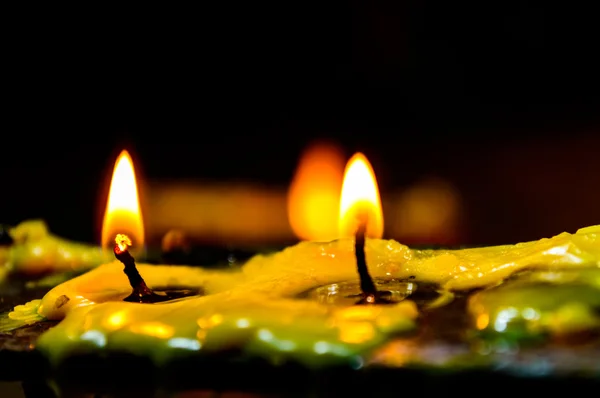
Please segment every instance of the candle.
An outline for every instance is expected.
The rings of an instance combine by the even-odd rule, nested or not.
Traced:
[[[51,287],[101,264],[111,261],[113,237],[119,233],[126,234],[132,241],[132,247],[135,255],[147,260],[150,259],[145,248],[145,231],[134,165],[131,157],[127,151],[123,149],[115,161],[102,223],[101,246],[70,241],[51,233],[43,220],[27,220],[14,227],[0,225],[0,283],[13,276],[28,281],[27,286],[36,286]],[[178,250],[172,242],[173,231],[169,231],[163,238],[162,253],[158,248],[152,252],[154,262],[161,258],[172,263],[191,263],[209,266],[227,262],[232,265],[248,258],[257,252],[246,249],[221,246],[204,246],[192,245],[184,250]]]
[[[15,326],[47,319],[61,322],[40,337],[36,346],[55,366],[74,353],[100,355],[110,352],[128,352],[153,360],[158,367],[184,359],[203,359],[236,349],[247,355],[278,363],[291,361],[315,368],[337,365],[361,367],[376,353],[389,352],[389,343],[418,328],[421,315],[440,303],[435,300],[422,306],[413,294],[428,285],[434,285],[438,291],[467,296],[474,289],[482,289],[469,297],[468,310],[475,331],[503,333],[512,317],[530,323],[537,318],[545,320],[536,326],[545,332],[553,333],[594,328],[600,321],[592,311],[597,304],[593,294],[600,272],[600,224],[536,241],[503,246],[455,250],[415,250],[395,241],[383,239],[383,217],[375,175],[364,155],[357,154],[348,162],[340,200],[339,239],[329,242],[304,241],[276,253],[255,256],[237,270],[213,270],[184,266],[134,264],[133,257],[126,255],[129,243],[125,238],[117,243],[128,243],[114,251],[120,261],[110,262],[55,287],[41,299],[17,307],[9,316]],[[157,286],[184,287],[197,290],[195,295],[156,304],[125,301],[142,279],[149,291],[157,291]],[[344,290],[343,296],[353,300],[321,300],[307,291]],[[562,283],[544,288],[544,295],[527,293],[538,288],[531,284],[558,276]],[[130,269],[136,268],[141,278],[133,282],[123,274],[123,263]],[[389,286],[390,281],[404,285],[406,291],[398,293],[378,286]],[[558,291],[564,300],[575,300],[565,309],[558,300],[546,300]],[[572,281],[585,284],[587,294],[578,295]],[[350,282],[360,289],[347,288]]]
[[[62,320],[60,324],[43,335],[37,347],[57,364],[72,352],[100,353],[107,349],[134,351],[155,360],[160,364],[186,357],[218,354],[225,347],[236,347],[254,355],[276,361],[293,360],[316,367],[332,364],[348,364],[363,360],[363,356],[395,335],[417,328],[418,307],[410,299],[410,291],[400,297],[409,299],[384,306],[377,305],[355,306],[340,302],[329,303],[301,296],[308,290],[356,280],[358,267],[377,280],[410,280],[416,285],[434,283],[443,291],[463,291],[497,284],[519,270],[551,267],[576,269],[598,264],[600,257],[600,226],[585,228],[574,234],[563,233],[552,238],[509,246],[456,250],[414,250],[392,240],[379,239],[383,233],[383,218],[374,174],[364,156],[358,154],[349,162],[340,207],[340,239],[327,243],[303,242],[277,253],[255,256],[239,270],[222,271],[180,266],[154,266],[140,264],[136,267],[149,287],[169,285],[201,289],[205,294],[156,305],[122,301],[131,294],[131,286],[124,276],[120,262],[108,263],[52,289],[43,299],[17,309],[12,313],[11,320],[29,322],[40,319]],[[373,297],[372,286],[363,286],[363,298]],[[347,199],[349,191],[356,192],[353,199]]]
[[[201,283],[206,295],[175,303],[165,303],[158,307],[129,308],[127,303],[111,303],[115,306],[105,320],[96,325],[88,325],[94,333],[107,334],[115,327],[135,331],[131,338],[138,341],[137,333],[158,338],[167,346],[161,357],[177,352],[168,349],[170,339],[176,339],[196,348],[190,351],[215,352],[224,341],[247,347],[257,346],[259,356],[293,358],[313,367],[329,363],[346,363],[356,359],[360,352],[385,338],[389,334],[410,330],[415,326],[416,308],[414,303],[407,301],[385,308],[374,307],[358,311],[350,307],[333,307],[308,299],[295,298],[298,294],[315,284],[320,273],[319,260],[314,264],[308,262],[293,272],[278,261],[265,261],[271,256],[257,256],[237,272],[211,272],[197,268],[156,266],[149,268],[141,263],[138,269],[150,286],[163,278],[178,284],[185,280],[191,286]],[[123,279],[113,275],[115,267],[107,265],[70,282],[57,287],[42,300],[38,313],[49,319],[61,318],[71,312],[61,325],[65,325],[69,319],[81,320],[80,316],[90,319],[87,310],[101,309],[81,291],[92,285],[104,284],[104,290],[120,291],[120,298],[124,293]],[[346,253],[340,252],[340,262],[335,268],[321,274],[322,282],[331,282],[340,278],[356,280],[355,261],[347,261],[356,258],[352,249]],[[380,203],[375,200],[376,209],[364,209],[374,222],[382,222]],[[52,354],[57,361],[63,354],[57,348],[64,345],[56,337],[47,337],[53,344]],[[371,220],[365,218],[364,233],[381,233],[381,226],[373,229]],[[172,324],[163,316],[181,307],[181,318],[172,318]],[[74,297],[65,304],[56,306],[56,297]],[[310,253],[313,245],[336,245],[338,241],[327,244],[305,242]],[[121,255],[123,249],[118,244],[114,253]],[[144,327],[149,321],[146,315],[155,319],[150,326]],[[200,324],[207,324],[200,330],[190,330]],[[98,279],[92,274],[109,272]],[[127,255],[122,262],[134,264]],[[354,200],[362,207],[360,195]],[[354,238],[343,241],[354,245]],[[338,325],[334,328],[324,326],[333,323]],[[119,281],[119,286],[105,286]],[[39,347],[45,346],[43,337]],[[355,173],[347,172],[351,179]],[[136,283],[130,283],[135,290]]]
[[[383,342],[390,336],[416,327],[417,310],[412,301],[407,300],[388,306],[357,306],[329,305],[311,300],[293,298],[299,293],[311,287],[355,278],[353,239],[344,238],[328,243],[304,242],[272,255],[254,257],[239,271],[214,271],[191,267],[138,265],[139,272],[150,286],[168,283],[178,285],[201,286],[207,295],[158,305],[121,302],[132,292],[118,262],[106,264],[56,287],[35,305],[20,309],[20,316],[36,313],[43,319],[63,320],[60,324],[41,336],[37,347],[57,364],[72,352],[100,353],[108,348],[127,351],[135,347],[135,351],[163,363],[183,357],[218,353],[221,348],[236,346],[260,357],[293,359],[310,366],[323,366],[333,363],[349,363]],[[393,240],[368,239],[366,256],[374,275],[401,278],[413,277],[417,283],[430,282],[455,291],[464,291],[496,284],[517,271],[527,269],[585,269],[598,266],[600,259],[600,225],[581,229],[576,234],[563,233],[551,238],[508,246],[454,250],[413,250]],[[113,339],[117,330],[119,338]]]
[[[147,230],[136,223],[144,224],[133,162],[128,152],[123,150],[115,160],[102,226],[100,241],[106,253],[101,252],[97,246],[70,241],[51,234],[42,220],[28,220],[15,227],[3,226],[0,230],[0,281],[12,276],[30,279],[28,286],[54,286],[72,276],[111,260],[111,241],[116,233],[125,232],[134,242],[133,250],[138,258],[153,262],[165,262],[177,264],[237,265],[255,254],[257,246],[265,251],[264,243],[281,248],[284,241],[293,242],[290,226],[296,236],[306,240],[327,241],[338,237],[337,213],[343,174],[343,161],[340,149],[332,144],[320,143],[309,147],[302,157],[286,198],[284,192],[253,187],[214,185],[199,191],[193,187],[157,183],[146,201],[153,221],[149,239],[163,238],[162,252],[157,249],[146,252],[145,246]],[[387,207],[393,221],[401,215],[399,223],[388,223],[393,235],[409,239],[412,230],[422,241],[433,234],[441,242],[455,233],[453,224],[447,222],[456,212],[456,200],[444,185],[438,182],[406,191],[405,196],[396,194],[388,197]],[[202,231],[204,241],[208,235],[219,238],[209,244],[199,244],[197,234],[200,223],[208,229]],[[188,245],[184,248],[171,243],[184,232]],[[284,216],[286,200],[289,226]],[[245,212],[240,210],[248,202],[252,203]]]
[[[51,233],[43,220],[27,220],[12,228],[3,227],[0,231],[2,238],[0,245],[0,282],[5,278],[12,275],[27,279],[37,279],[49,274],[49,281],[62,280],[53,274],[66,273],[62,277],[66,278],[104,263],[111,261],[112,250],[108,250],[116,233],[112,228],[120,227],[120,231],[133,238],[137,248],[143,253],[144,231],[133,162],[128,152],[123,150],[115,162],[104,218],[102,232],[102,248],[96,245],[74,242],[57,236]]]
[[[383,219],[380,196],[374,172],[366,157],[361,153],[357,153],[349,160],[345,170],[340,203],[340,236],[354,235],[355,243],[355,253],[358,273],[360,280],[360,288],[363,294],[358,304],[390,303],[378,291],[369,273],[365,255],[365,239],[368,233],[370,237],[379,238],[383,235]]]
[[[163,236],[159,247],[158,242],[147,250],[145,245],[146,241],[146,231],[134,165],[131,157],[127,151],[123,150],[118,157],[115,163],[102,224],[102,247],[107,251],[112,251],[114,236],[120,234],[127,236],[133,243],[127,250],[140,259],[151,262],[167,262],[173,264],[191,264],[217,267],[226,264],[233,265],[252,256],[257,251],[236,247],[231,247],[222,242],[212,242],[205,244],[190,239],[185,232],[181,229],[171,227]],[[158,197],[158,202],[167,204],[167,206],[176,208],[185,219],[191,217],[197,210],[202,208],[201,203],[195,204],[191,203],[184,206],[172,202],[155,190],[152,195]],[[174,218],[167,215],[157,215],[150,221],[154,221],[154,225],[164,225],[165,219],[177,224],[178,217]],[[157,201],[148,200],[149,204]]]

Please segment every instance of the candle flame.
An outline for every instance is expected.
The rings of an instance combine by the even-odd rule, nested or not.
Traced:
[[[144,241],[144,229],[133,162],[128,152],[124,149],[116,160],[109,191],[108,199],[104,216],[102,230],[102,246],[105,248],[111,248],[115,235],[125,233],[131,247],[131,241],[139,248],[143,247]]]
[[[329,241],[338,238],[338,216],[340,193],[343,178],[344,160],[341,150],[336,146],[326,143],[315,143],[306,149],[301,157],[293,180],[288,193],[288,218],[292,229],[295,235],[302,240],[323,241]]]
[[[356,153],[348,162],[345,170],[339,209],[339,233],[340,237],[349,237],[354,236],[360,222],[367,222],[366,236],[373,238],[382,238],[384,227],[382,207],[377,183],[373,169],[366,157],[361,153]]]
[[[115,238],[115,243],[119,253],[123,253],[124,252],[132,245],[132,241],[131,240],[127,235],[123,234],[117,234]]]

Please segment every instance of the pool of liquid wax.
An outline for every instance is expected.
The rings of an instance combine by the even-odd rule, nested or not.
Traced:
[[[170,301],[196,296],[200,296],[204,295],[204,290],[200,287],[158,287],[152,289],[152,294],[146,295],[140,295],[135,292],[124,299],[124,301],[133,302],[152,304],[166,302],[172,302]]]
[[[436,289],[437,285],[426,284],[406,279],[396,279],[374,278],[373,281],[378,293],[375,303],[397,303],[409,297],[418,305],[430,303],[441,295]],[[366,298],[360,288],[360,280],[356,280],[339,282],[316,287],[300,294],[299,297],[315,300],[321,303],[327,304],[344,306],[363,303],[361,302]]]

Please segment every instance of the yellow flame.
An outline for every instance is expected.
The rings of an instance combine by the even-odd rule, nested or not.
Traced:
[[[354,236],[358,227],[359,220],[366,217],[367,227],[366,236],[373,238],[382,238],[384,227],[382,207],[377,183],[373,169],[365,156],[361,153],[356,153],[348,162],[345,170],[339,209],[339,233],[340,237],[349,237]]]
[[[288,218],[294,234],[302,240],[329,241],[338,238],[338,214],[341,188],[343,176],[344,164],[343,154],[339,148],[331,144],[323,143],[314,143],[302,155],[288,193]]]
[[[144,229],[133,162],[128,152],[124,149],[118,157],[114,167],[102,229],[102,246],[105,248],[111,248],[113,244],[115,235],[120,234],[126,234],[130,239],[130,247],[132,240],[137,248],[141,248],[144,243]]]
[[[132,241],[131,240],[127,235],[123,234],[117,234],[115,238],[115,243],[118,247],[121,252],[126,250],[132,245]]]

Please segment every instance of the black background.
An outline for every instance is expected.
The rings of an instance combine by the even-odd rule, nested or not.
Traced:
[[[243,181],[288,187],[302,149],[315,139],[328,138],[342,145],[349,156],[358,149],[370,157],[383,195],[427,175],[440,176],[455,184],[463,195],[468,213],[466,243],[496,243],[536,238],[600,222],[600,128],[596,17],[594,11],[571,3],[537,5],[527,1],[479,2],[409,1],[331,3],[225,4],[203,9],[107,9],[21,10],[4,14],[8,31],[3,40],[3,104],[0,221],[11,224],[36,216],[47,220],[53,232],[83,241],[97,241],[97,215],[101,192],[119,150],[130,149],[144,178]]]

